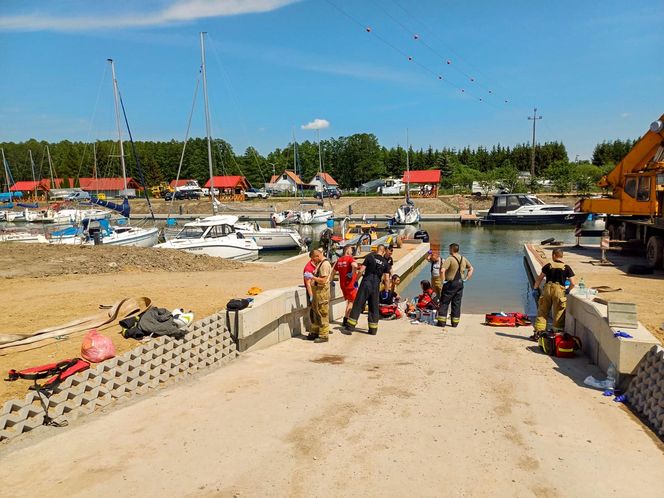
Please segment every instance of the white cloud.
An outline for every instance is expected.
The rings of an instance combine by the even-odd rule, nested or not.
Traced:
[[[330,126],[330,122],[328,120],[317,118],[312,121],[306,124],[301,126],[301,129],[306,130],[316,130],[325,129]]]
[[[85,31],[97,29],[112,29],[167,25],[207,18],[269,12],[294,3],[301,0],[174,0],[167,6],[159,10],[148,12],[137,12],[114,15],[105,14],[82,16],[63,16],[44,14],[17,15],[0,17],[0,31]]]
[[[628,117],[632,115],[628,112],[624,112],[620,114],[620,117],[623,118],[623,119]]]

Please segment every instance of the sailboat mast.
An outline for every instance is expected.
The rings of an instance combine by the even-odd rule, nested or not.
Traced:
[[[293,169],[295,177],[298,177],[297,162],[298,162],[297,153],[297,144],[295,136],[295,131],[294,127],[292,131],[293,143]],[[298,194],[297,189],[297,184],[296,182],[295,189],[295,196],[297,197]]]
[[[319,175],[322,175],[323,170],[322,161],[322,151],[320,139],[320,130],[317,129],[317,137],[319,153]]]
[[[201,56],[201,66],[203,86],[205,113],[205,119],[207,139],[208,160],[210,183],[210,198],[211,198],[213,214],[217,214],[217,208],[215,203],[213,165],[212,157],[211,132],[208,94],[207,85],[206,69],[205,46],[205,32],[200,32]]]
[[[51,182],[51,188],[56,188],[56,187],[54,179],[54,175],[51,156],[49,146],[47,145],[46,147],[48,163],[49,167],[49,171]]]
[[[126,166],[125,161],[120,115],[119,92],[114,63],[113,59],[107,59],[111,66],[114,92],[114,98],[116,121],[120,153],[120,160],[123,180],[124,194],[126,197],[127,193]]]
[[[2,147],[0,150],[1,151],[3,166],[5,177],[7,191],[10,192],[10,180],[7,162],[6,161],[4,150]],[[10,196],[11,198],[11,193]]]
[[[97,142],[93,143],[93,177],[96,181],[97,179],[97,158],[96,147],[96,143]]]
[[[407,128],[406,130],[406,166],[407,170],[406,177],[406,201],[408,202],[410,199],[410,190],[409,186],[410,182],[410,176],[409,171],[410,173],[409,164],[409,133]]]
[[[34,185],[34,193],[33,193],[35,200],[37,196],[37,187],[35,173],[35,166],[31,149],[29,149],[29,155],[31,167],[32,176]]]

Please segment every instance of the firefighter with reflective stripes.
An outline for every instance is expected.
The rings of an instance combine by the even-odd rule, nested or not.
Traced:
[[[551,311],[553,318],[553,332],[560,332],[564,331],[565,314],[567,302],[567,294],[575,285],[573,270],[563,262],[563,253],[562,249],[554,249],[552,253],[552,262],[545,265],[535,281],[533,285],[534,291],[538,290],[542,282],[546,279],[546,283],[539,297],[537,318],[534,326],[535,332],[534,339],[540,333],[546,331],[548,316]],[[566,289],[566,281],[569,281],[569,288]]]
[[[312,259],[317,266],[310,276],[311,283],[312,295],[311,309],[312,329],[307,339],[312,340],[316,343],[321,343],[328,342],[329,338],[329,313],[330,291],[330,279],[332,272],[332,267],[329,261],[325,257],[321,249],[316,249]]]
[[[451,327],[457,327],[460,321],[462,296],[463,297],[464,282],[470,279],[474,273],[474,269],[468,259],[459,254],[459,245],[455,243],[449,245],[449,256],[442,265],[440,272],[441,276],[445,281],[443,285],[436,325],[440,327],[445,327],[447,323],[448,310],[451,304]]]
[[[387,248],[382,244],[377,247],[377,251],[366,256],[358,271],[363,277],[348,320],[342,331],[346,335],[350,335],[357,324],[358,319],[366,304],[368,304],[368,330],[370,334],[377,335],[378,324],[380,317],[380,307],[379,303],[380,285],[384,274],[390,271],[389,265],[384,256]]]

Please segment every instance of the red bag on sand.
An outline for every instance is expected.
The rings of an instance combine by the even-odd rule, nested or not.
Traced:
[[[94,363],[98,363],[114,357],[116,353],[115,347],[110,338],[99,333],[96,329],[91,329],[84,337],[81,348],[81,356],[86,360]]]

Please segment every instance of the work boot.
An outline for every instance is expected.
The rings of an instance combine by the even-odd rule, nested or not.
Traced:
[[[377,329],[370,329],[369,332],[369,334],[374,336],[377,335]]]
[[[352,331],[353,332],[355,328],[347,324],[341,329],[341,333],[348,336],[352,335]]]
[[[326,337],[318,337],[312,342],[317,343],[326,343],[330,340]]]
[[[306,340],[313,341],[319,337],[319,335],[317,334],[310,333],[306,336]]]
[[[344,317],[342,322],[342,326],[345,327],[347,327],[348,323],[348,318],[346,317]]]

